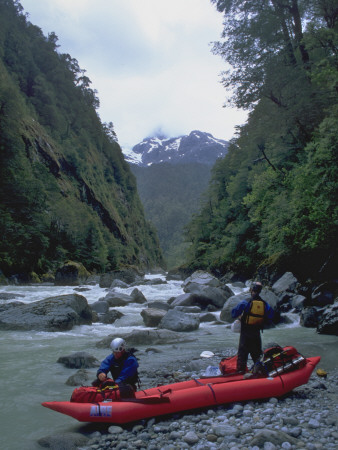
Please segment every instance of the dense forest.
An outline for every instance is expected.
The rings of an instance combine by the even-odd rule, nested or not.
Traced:
[[[88,270],[101,272],[132,264],[146,268],[164,263],[155,230],[145,219],[143,208],[137,193],[135,178],[124,160],[121,149],[118,144],[112,123],[102,123],[97,113],[99,102],[96,91],[91,88],[91,82],[76,60],[69,55],[58,53],[57,36],[52,32],[46,38],[40,28],[29,22],[19,2],[15,0],[0,0],[0,244],[0,270],[7,276],[19,273],[32,273],[43,274],[54,270],[62,262],[69,259],[82,262]]]
[[[145,167],[131,165],[131,170],[136,176],[139,195],[143,204],[146,216],[153,224],[157,230],[160,244],[168,269],[181,265],[185,262],[185,254],[187,245],[184,241],[183,232],[185,225],[190,221],[193,214],[198,212],[202,199],[202,195],[207,188],[209,183],[211,166],[206,164],[196,163],[173,164],[169,163],[160,163]]]
[[[220,41],[213,44],[213,53],[222,56],[231,68],[222,74],[222,83],[229,92],[227,102],[231,105],[249,110],[248,122],[239,128],[226,156],[214,166],[206,200],[200,213],[194,216],[187,229],[186,236],[190,246],[187,266],[191,269],[202,268],[218,273],[233,271],[247,275],[289,270],[301,277],[324,277],[337,275],[338,197],[338,114],[337,95],[338,81],[337,36],[338,6],[336,0],[210,0],[224,16],[224,30]]]

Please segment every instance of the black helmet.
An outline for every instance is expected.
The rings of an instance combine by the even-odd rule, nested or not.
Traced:
[[[259,282],[254,282],[251,286],[251,290],[256,293],[259,294],[262,290],[262,284]]]

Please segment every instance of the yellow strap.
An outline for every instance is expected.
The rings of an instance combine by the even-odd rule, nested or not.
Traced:
[[[113,385],[115,386],[105,386],[105,387],[101,389],[101,391],[110,390],[118,389],[119,388],[118,385]]]

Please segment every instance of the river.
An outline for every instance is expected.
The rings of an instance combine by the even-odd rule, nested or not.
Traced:
[[[64,383],[77,370],[66,368],[57,362],[58,358],[79,351],[85,351],[101,360],[108,354],[109,350],[96,348],[95,344],[109,334],[115,334],[145,327],[140,313],[145,306],[137,303],[131,306],[116,308],[126,315],[111,325],[96,323],[90,326],[78,326],[67,332],[36,332],[0,331],[0,339],[1,389],[0,393],[1,409],[0,417],[1,423],[0,449],[5,450],[33,450],[42,448],[36,443],[39,438],[52,434],[58,434],[81,429],[83,425],[71,418],[43,408],[40,402],[55,400],[69,400],[73,388]],[[329,372],[337,368],[336,357],[337,336],[318,335],[315,330],[301,327],[297,319],[294,315],[292,324],[280,326],[273,329],[265,330],[263,334],[263,343],[275,342],[283,346],[292,345],[305,356],[322,356],[320,366]],[[161,346],[162,352],[156,355],[157,363],[165,362],[170,358],[175,358],[178,352],[196,357],[204,350],[219,351],[226,348],[237,348],[239,335],[221,325],[202,324],[199,330],[194,333],[195,341],[185,344]],[[40,285],[31,286],[0,286],[0,293],[14,293],[18,296],[17,300],[27,303],[38,301],[48,297],[76,292],[74,287],[63,287]],[[166,284],[137,286],[143,293],[148,301],[159,300],[164,302],[183,293],[180,281],[170,281]],[[93,303],[106,295],[107,290],[96,286],[82,286],[85,290],[77,293],[86,297],[89,304]],[[145,356],[140,359],[140,363],[146,365],[152,362]],[[236,294],[243,290],[230,286]],[[129,294],[135,287],[121,290]],[[146,278],[158,278],[160,275],[150,275]]]

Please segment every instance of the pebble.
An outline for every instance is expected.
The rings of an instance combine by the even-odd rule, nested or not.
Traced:
[[[315,372],[307,385],[302,386],[280,399],[275,398],[224,405],[193,412],[176,414],[171,416],[151,418],[132,425],[109,426],[106,434],[97,432],[90,434],[86,446],[82,446],[80,450],[108,449],[129,450],[133,449],[150,450],[219,450],[223,449],[238,450],[336,450],[338,437],[337,427],[338,423],[338,411],[337,398],[338,382],[333,372],[324,380],[319,383]],[[191,372],[181,373],[180,377],[191,378]],[[167,384],[166,379],[157,381]]]

